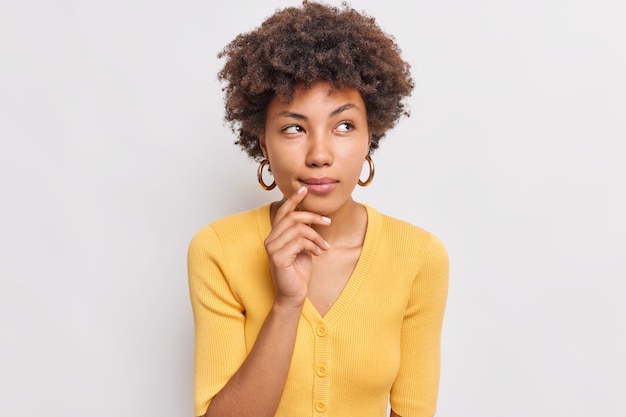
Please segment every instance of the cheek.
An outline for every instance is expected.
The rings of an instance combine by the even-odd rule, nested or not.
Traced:
[[[360,153],[357,155],[353,154],[348,158],[342,160],[341,164],[344,168],[344,174],[355,180],[359,178],[362,174],[364,175],[366,165],[365,156],[361,157]]]
[[[350,166],[351,168],[360,172],[363,165],[366,164],[365,159],[368,153],[369,149],[368,143],[366,142],[361,145],[350,148],[345,150],[342,154],[342,159],[344,162],[344,166]]]
[[[293,173],[296,168],[295,165],[296,158],[288,155],[278,152],[269,149],[269,160],[271,169],[271,173],[275,180],[279,186],[284,182],[289,180],[290,177]]]

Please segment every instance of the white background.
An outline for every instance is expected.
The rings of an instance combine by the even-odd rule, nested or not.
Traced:
[[[215,75],[221,64],[215,55],[238,33],[254,28],[277,7],[296,5],[296,1],[0,1],[0,382],[0,416],[192,416],[192,319],[186,283],[186,246],[194,233],[211,220],[279,198],[277,191],[263,192],[255,182],[256,165],[232,144],[234,137],[222,122],[222,95]],[[372,187],[358,190],[355,198],[432,231],[446,243],[451,259],[450,293],[444,328],[442,376],[438,417],[623,416],[626,387],[625,291],[626,65],[626,8],[620,0],[570,1],[390,1],[354,0],[351,5],[376,17],[382,28],[395,36],[412,68],[417,87],[409,103],[413,116],[400,122],[374,155],[378,173]]]

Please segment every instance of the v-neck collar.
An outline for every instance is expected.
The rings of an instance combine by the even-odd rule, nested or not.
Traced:
[[[329,326],[334,325],[344,314],[350,306],[356,297],[361,287],[368,276],[377,251],[382,220],[379,212],[375,209],[365,204],[363,204],[367,212],[367,225],[362,249],[354,269],[345,286],[338,297],[323,317],[307,298],[303,308],[302,315],[309,323],[314,324],[322,322]],[[258,209],[258,220],[260,237],[262,242],[269,235],[271,229],[270,208],[271,204],[268,204]]]

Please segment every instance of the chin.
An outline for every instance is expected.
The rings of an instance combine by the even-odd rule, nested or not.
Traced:
[[[351,202],[351,198],[345,201],[338,201],[334,199],[320,198],[316,196],[312,195],[307,195],[304,200],[299,206],[299,209],[303,211],[308,211],[317,214],[321,215],[328,216],[336,212]]]

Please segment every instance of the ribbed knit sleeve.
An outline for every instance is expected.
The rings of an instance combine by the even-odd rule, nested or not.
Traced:
[[[447,296],[449,265],[446,249],[436,237],[430,235],[429,243],[415,253],[421,264],[413,283],[401,330],[401,357],[400,370],[391,390],[391,408],[401,417],[431,417],[435,415],[439,383],[440,367],[440,344],[443,319]]]
[[[212,398],[222,389],[244,360],[246,356],[244,333],[244,310],[234,295],[226,279],[229,273],[228,261],[219,238],[211,226],[207,226],[195,235],[188,247],[188,272],[190,295],[195,327],[194,380],[194,411],[196,416],[204,415]]]

